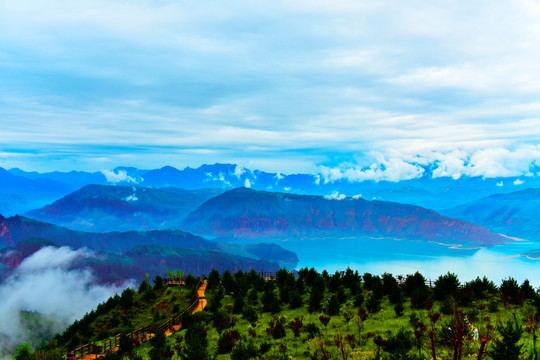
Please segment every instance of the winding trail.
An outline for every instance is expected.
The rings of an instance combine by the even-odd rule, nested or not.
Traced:
[[[197,289],[197,300],[190,306],[192,314],[196,312],[202,311],[207,305],[207,301],[205,297],[205,292],[208,280],[204,279],[201,285]],[[165,331],[165,335],[169,336],[180,330],[182,326],[181,321],[179,324],[171,326]],[[89,354],[77,359],[79,360],[91,360],[96,359],[105,355],[106,354]],[[153,334],[149,334],[145,336],[143,341],[147,341],[153,337]],[[111,351],[117,351],[119,347],[114,347]]]
[[[207,303],[207,301],[205,297],[205,292],[207,284],[207,280],[204,280],[200,287],[197,290],[197,295],[198,297],[196,306],[192,309],[191,313],[194,314],[193,313],[201,311],[206,307]],[[165,335],[168,336],[172,335],[182,327],[181,323],[177,325],[175,325],[165,331]]]

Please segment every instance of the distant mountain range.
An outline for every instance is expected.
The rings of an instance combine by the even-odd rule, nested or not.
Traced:
[[[196,209],[207,200],[221,193],[221,189],[184,190],[177,188],[157,188],[129,186],[88,185],[56,201],[52,204],[26,213],[24,215],[37,220],[48,222],[75,230],[98,232],[121,231],[135,230],[139,231],[169,229],[181,229],[182,220],[191,212]]]
[[[369,201],[359,198],[342,198],[257,191],[246,188],[238,188],[221,194],[221,190],[183,190],[176,188],[150,188],[127,186],[89,185],[43,208],[29,212],[25,216],[77,230],[106,232],[133,230],[184,229],[205,235],[224,237],[249,238],[265,237],[292,238],[339,236],[363,236],[435,241],[446,243],[465,243],[479,245],[491,245],[507,241],[501,237],[473,224],[444,217],[431,210],[416,206],[375,200]],[[146,234],[147,238],[138,240],[137,245],[151,245],[154,240]],[[109,248],[108,251],[124,251],[127,249]],[[115,234],[108,237],[117,239],[119,235]],[[31,236],[42,236],[34,232]],[[81,242],[71,245],[80,246]]]
[[[540,178],[534,177],[491,178],[473,177],[463,177],[456,179],[449,177],[433,178],[431,168],[426,165],[423,178],[397,182],[368,180],[359,182],[342,179],[334,181],[320,174],[281,174],[248,169],[232,164],[201,165],[195,169],[188,167],[182,170],[168,166],[152,170],[143,170],[130,167],[117,167],[111,171],[93,172],[52,172],[48,173],[26,172],[20,169],[0,170],[0,212],[4,215],[22,214],[34,209],[40,208],[86,185],[114,185],[152,187],[176,187],[186,189],[219,189],[223,191],[243,186],[259,190],[313,195],[358,196],[370,200],[374,199],[412,204],[436,210],[447,209],[497,193],[507,193],[515,191],[522,187],[540,187]]]
[[[0,217],[0,276],[7,274],[26,256],[18,246],[29,239],[38,239],[54,246],[87,247],[105,255],[91,261],[91,267],[108,279],[133,274],[139,277],[143,264],[150,268],[159,257],[163,257],[156,269],[164,269],[167,264],[183,264],[194,271],[202,271],[212,264],[220,267],[275,269],[281,266],[294,267],[298,261],[295,254],[276,245],[265,244],[250,248],[246,244],[264,239],[298,251],[303,246],[310,246],[305,240],[316,239],[317,249],[323,249],[339,238],[371,240],[376,239],[410,240],[475,248],[509,242],[508,238],[496,233],[536,240],[538,220],[536,214],[540,200],[539,190],[534,188],[515,192],[519,187],[540,185],[537,177],[493,179],[463,177],[459,179],[425,177],[400,182],[374,181],[352,182],[347,180],[327,181],[322,175],[300,174],[288,175],[249,170],[236,165],[215,164],[180,170],[170,167],[152,170],[123,167],[101,172],[39,173],[0,169],[0,214],[6,209],[8,216],[18,212],[26,216]],[[349,241],[348,249],[356,249],[362,245],[356,241]],[[302,244],[281,243],[293,239],[302,239]],[[241,241],[242,246],[229,244],[231,239]],[[219,239],[211,241],[192,233]]]
[[[540,241],[540,189],[532,188],[506,194],[495,194],[442,212],[446,215],[475,223],[497,232],[503,233],[510,236],[527,239],[535,241]]]
[[[22,213],[42,206],[74,191],[77,187],[70,184],[56,181],[49,178],[45,178],[33,179],[17,175],[0,168],[0,213],[5,214],[9,214]]]
[[[254,268],[258,270],[274,271],[283,266],[294,268],[298,260],[295,254],[273,244],[253,244],[249,246],[241,246],[228,244],[224,245],[178,230],[139,232],[132,231],[128,232],[94,233],[75,231],[54,225],[33,220],[19,216],[4,218],[0,214],[0,276],[6,277],[25,258],[43,246],[68,246],[74,249],[85,247],[102,254],[85,260],[78,264],[81,268],[90,267],[97,273],[101,281],[122,280],[131,277],[139,278],[151,269],[159,273],[164,273],[172,266],[180,266],[182,270],[196,274],[207,273],[213,268],[250,270]],[[268,257],[274,261],[264,260]]]
[[[352,237],[356,236],[379,237],[437,242],[470,246],[489,246],[504,243],[507,239],[474,224],[439,215],[435,211],[411,205],[380,201],[369,201],[359,198],[347,198],[339,200],[326,197],[265,192],[244,188],[239,188],[224,193],[207,201],[187,217],[184,223],[184,228],[199,234],[208,234],[225,237],[245,237],[249,238],[268,237],[293,238],[343,236]]]

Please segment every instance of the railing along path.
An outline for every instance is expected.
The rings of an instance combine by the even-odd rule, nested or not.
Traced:
[[[165,332],[176,326],[180,328],[182,316],[187,312],[192,313],[202,303],[200,311],[205,307],[206,303],[204,293],[206,280],[201,277],[196,287],[197,291],[197,295],[196,299],[188,308],[178,315],[168,320],[164,323],[156,326],[150,325],[146,325],[127,334],[126,334],[134,343],[138,343],[146,341],[150,338],[156,328],[158,328]],[[116,351],[119,346],[119,339],[122,334],[118,334],[113,337],[105,341],[100,345],[89,343],[67,353],[67,360],[80,359],[95,359],[109,352]],[[175,279],[164,279],[164,284],[184,285],[183,279],[173,278]],[[203,288],[201,297],[200,291]]]

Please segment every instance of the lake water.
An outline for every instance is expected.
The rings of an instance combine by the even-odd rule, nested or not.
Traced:
[[[304,267],[314,267],[320,271],[325,270],[332,272],[344,270],[348,267],[361,273],[368,272],[374,274],[391,273],[395,276],[400,274],[404,275],[420,271],[426,278],[434,280],[440,275],[449,271],[458,275],[461,282],[469,281],[479,276],[486,276],[499,286],[503,278],[513,277],[521,284],[525,279],[529,279],[534,288],[540,287],[540,261],[516,256],[531,250],[540,248],[540,243],[525,241],[517,241],[507,244],[489,248],[469,249],[457,249],[423,241],[399,241],[387,239],[347,238],[346,239],[290,240],[276,242],[285,248],[296,253],[300,259],[297,269]]]

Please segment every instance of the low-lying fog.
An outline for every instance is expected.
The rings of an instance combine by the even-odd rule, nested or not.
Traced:
[[[10,277],[0,284],[0,359],[10,359],[9,355],[19,343],[29,340],[31,336],[21,322],[20,311],[36,312],[50,318],[51,331],[60,331],[75,320],[79,318],[102,302],[129,285],[129,281],[120,287],[98,285],[94,280],[92,273],[86,270],[68,270],[68,266],[78,258],[94,256],[91,252],[83,249],[75,250],[65,247],[58,248],[46,247],[26,258]]]

